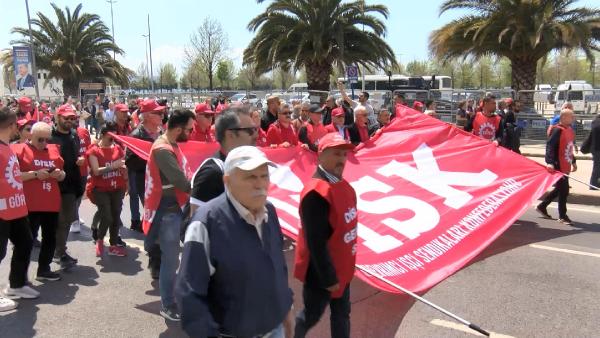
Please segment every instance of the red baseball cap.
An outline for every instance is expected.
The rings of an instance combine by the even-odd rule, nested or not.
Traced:
[[[114,107],[114,111],[119,112],[129,112],[129,108],[126,104],[120,103],[121,104],[116,104]]]
[[[17,121],[18,129],[21,129],[27,125],[33,125],[36,121],[28,119],[21,119]]]
[[[504,102],[508,105],[509,105],[509,106],[513,104],[514,102],[512,98],[507,98],[503,100],[505,101]]]
[[[40,107],[41,110],[45,111],[49,108],[48,107],[46,103],[42,103]]]
[[[350,143],[346,140],[337,132],[332,132],[334,133],[329,133],[324,136],[319,140],[318,151],[320,153],[327,149],[332,148],[339,148],[351,150],[355,148],[353,144]]]
[[[22,98],[21,96],[18,100],[19,107],[24,109],[25,110],[32,110],[32,102],[31,98],[24,96]]]
[[[413,109],[418,110],[422,110],[423,107],[423,103],[419,101],[414,101],[413,105]]]
[[[344,108],[338,107],[332,110],[332,117],[346,116],[345,115]]]
[[[154,99],[146,99],[141,103],[140,107],[140,111],[141,113],[152,112],[161,112],[163,111],[168,107],[159,105]]]
[[[198,103],[195,107],[195,113],[200,114],[215,114],[216,112],[211,109],[210,105],[209,105],[206,103]]]
[[[73,108],[70,104],[63,104],[65,105],[61,105],[57,110],[57,114],[60,116],[66,117],[69,116],[77,116],[74,109]]]

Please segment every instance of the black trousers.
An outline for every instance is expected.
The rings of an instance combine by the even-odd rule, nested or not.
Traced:
[[[311,286],[304,284],[303,291],[303,299],[305,308],[297,315],[294,338],[303,338],[312,327],[317,324],[323,314],[326,307],[329,303],[330,309],[331,338],[350,338],[350,318],[351,306],[349,298],[349,286],[346,287],[341,298],[330,298],[330,292],[324,289]]]
[[[38,226],[41,226],[42,232],[42,237],[40,251],[38,261],[38,273],[50,271],[50,266],[56,245],[56,232],[58,224],[58,212],[30,212],[28,217],[30,226],[32,230],[37,232]]]
[[[545,208],[553,201],[558,197],[558,206],[559,218],[565,218],[567,215],[567,200],[569,193],[569,184],[568,177],[564,176],[556,182],[553,190],[551,191],[539,205],[540,207]]]
[[[13,243],[14,247],[11,263],[11,267],[9,275],[10,288],[22,288],[26,283],[32,245],[33,240],[27,216],[10,221],[0,220],[0,263],[6,255],[7,244],[9,239]]]
[[[592,152],[593,163],[593,167],[591,176],[590,180],[590,184],[596,187],[600,187],[600,150]],[[597,189],[593,189],[591,190],[595,190]]]

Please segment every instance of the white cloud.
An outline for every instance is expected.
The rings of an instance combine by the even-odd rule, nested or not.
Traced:
[[[172,45],[165,44],[167,45],[160,45],[152,49],[153,67],[158,68],[160,64],[171,63],[176,67],[178,73],[181,74],[184,66],[184,46]]]

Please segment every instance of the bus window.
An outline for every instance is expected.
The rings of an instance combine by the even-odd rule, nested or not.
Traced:
[[[388,81],[377,81],[376,84],[376,90],[381,91],[385,91],[389,90]]]
[[[406,79],[396,79],[392,80],[392,86],[396,87],[403,86],[408,86],[408,80]]]
[[[442,89],[448,89],[452,88],[452,82],[451,78],[442,78]]]
[[[365,90],[375,90],[375,81],[365,81]]]
[[[570,91],[568,95],[568,101],[581,100],[583,100],[583,92],[581,91]]]

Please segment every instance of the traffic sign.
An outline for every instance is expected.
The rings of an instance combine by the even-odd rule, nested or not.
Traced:
[[[356,66],[352,66],[352,65],[346,67],[346,72],[347,78],[350,82],[354,82],[358,80],[358,67]]]

